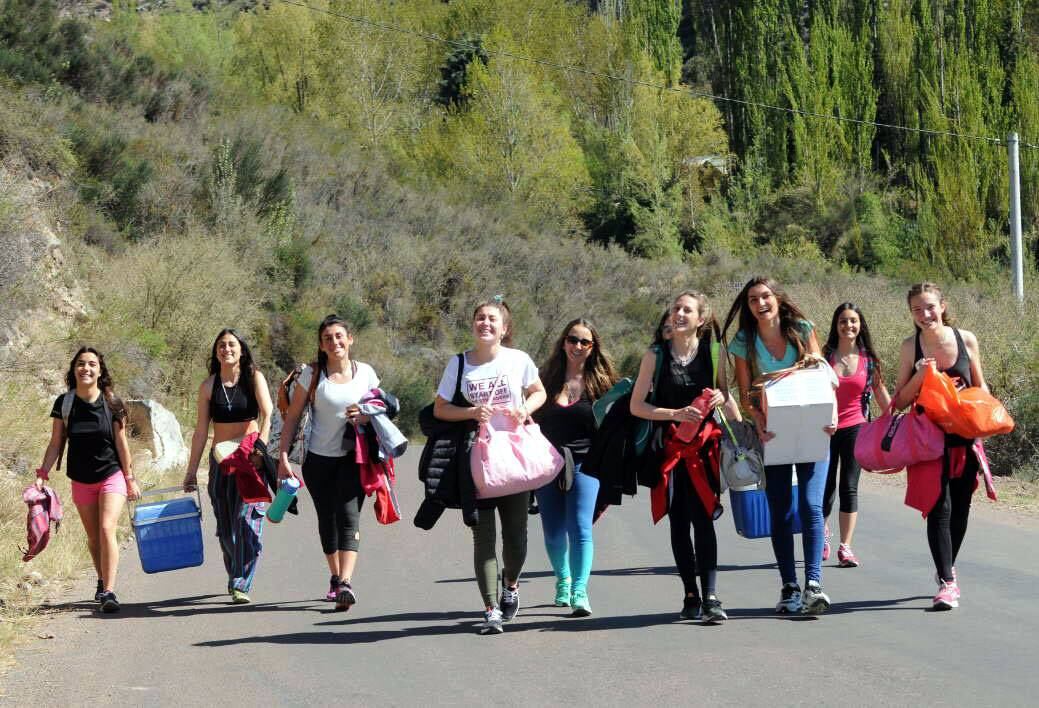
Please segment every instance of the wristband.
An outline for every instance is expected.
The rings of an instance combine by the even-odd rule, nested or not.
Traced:
[[[42,467],[37,468],[35,472],[37,477],[44,480],[49,480],[49,472]]]

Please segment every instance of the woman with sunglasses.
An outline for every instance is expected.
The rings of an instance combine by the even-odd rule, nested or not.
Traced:
[[[712,341],[717,341],[717,326],[705,294],[685,290],[675,297],[670,308],[671,339],[659,345],[663,354],[652,405],[646,401],[654,380],[658,358],[656,347],[652,348],[643,355],[631,396],[630,410],[633,415],[649,420],[681,424],[689,421],[700,427],[708,415],[692,403],[707,389],[713,390],[708,410],[724,405],[726,417],[738,420],[739,413],[725,386],[716,388],[716,381],[725,381],[724,358],[719,356],[717,372],[712,362]],[[667,513],[671,529],[671,547],[685,592],[680,618],[685,619],[701,619],[709,623],[717,623],[728,619],[716,592],[718,550],[713,515],[708,509],[714,503],[701,498],[691,475],[702,473],[687,468],[681,461],[672,473]],[[712,489],[718,485],[706,480]]]
[[[446,366],[438,386],[434,406],[434,415],[437,419],[450,422],[490,423],[495,429],[513,430],[545,403],[546,395],[535,364],[525,352],[510,347],[513,332],[510,308],[499,296],[476,306],[472,320],[473,348],[465,353],[459,385],[462,401],[454,400],[458,371],[455,356]],[[519,609],[518,582],[527,553],[527,528],[529,492],[523,492],[478,502],[479,518],[473,532],[475,573],[485,608],[480,634],[500,634],[503,630],[502,623],[514,619]],[[501,594],[497,594],[499,581],[495,509],[501,521],[502,551]]]
[[[567,466],[557,479],[536,491],[546,548],[556,579],[555,606],[573,608],[573,617],[583,617],[592,614],[587,589],[593,558],[592,520],[600,481],[582,472],[582,463],[589,449],[595,428],[592,404],[612,387],[617,378],[612,362],[602,349],[600,338],[594,326],[587,319],[577,318],[564,327],[540,373],[547,395],[547,402],[535,416],[546,438],[568,458]]]

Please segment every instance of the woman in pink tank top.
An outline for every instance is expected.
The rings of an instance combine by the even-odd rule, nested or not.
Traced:
[[[837,552],[838,564],[842,567],[856,567],[860,564],[851,547],[858,511],[857,489],[861,470],[854,456],[855,441],[861,425],[867,421],[870,400],[874,394],[883,410],[890,405],[890,397],[883,381],[879,359],[874,351],[866,320],[857,305],[845,301],[834,310],[829,335],[822,351],[838,375],[839,385],[836,392],[838,416],[837,431],[831,438],[829,469],[824,493],[823,516],[828,520],[838,488],[840,502],[839,513],[840,544]],[[830,530],[826,524],[822,561],[828,560],[830,555]]]

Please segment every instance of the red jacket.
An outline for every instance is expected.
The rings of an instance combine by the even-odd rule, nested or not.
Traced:
[[[264,502],[268,503],[272,501],[267,485],[261,473],[249,459],[258,438],[258,432],[254,432],[245,436],[235,451],[223,459],[219,464],[221,472],[226,475],[234,474],[236,478],[236,484],[239,496],[247,504]]]
[[[907,485],[905,499],[905,504],[920,511],[924,519],[932,511],[940,495],[943,465],[948,461],[950,479],[960,478],[966,468],[968,449],[976,456],[979,467],[979,476],[984,480],[987,496],[994,502],[997,498],[987,458],[981,440],[975,440],[971,447],[960,446],[947,448],[944,456],[932,461],[910,465],[907,469]],[[978,485],[978,479],[975,479],[974,490]]]
[[[670,501],[669,492],[669,483],[672,472],[681,461],[706,511],[713,516],[719,503],[718,496],[715,490],[719,488],[720,447],[721,429],[709,418],[687,443],[676,434],[681,428],[673,424],[666,429],[664,454],[660,470],[661,480],[651,491],[651,512],[654,525],[667,514]]]

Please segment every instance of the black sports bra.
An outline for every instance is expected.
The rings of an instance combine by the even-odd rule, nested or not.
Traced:
[[[239,384],[229,387],[224,387],[219,375],[215,375],[210,400],[209,410],[211,420],[216,423],[235,423],[251,421],[258,419],[258,405],[254,396],[249,395]]]
[[[957,346],[957,358],[952,366],[941,371],[949,375],[960,388],[972,386],[971,367],[968,352],[958,329],[953,328],[955,338]],[[920,331],[916,333],[915,350],[916,361],[923,358],[923,354],[920,341]]]

